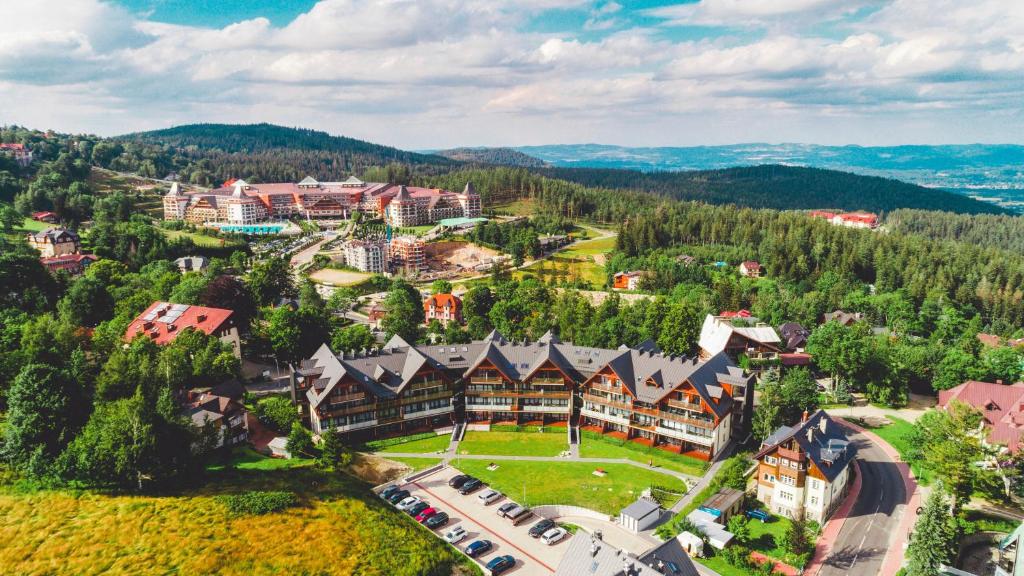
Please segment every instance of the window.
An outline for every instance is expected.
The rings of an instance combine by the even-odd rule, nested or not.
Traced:
[[[792,493],[784,491],[780,491],[779,494],[779,498],[782,500],[788,501],[792,502],[794,499],[794,497]]]
[[[816,497],[811,497],[810,500],[810,504],[813,505],[817,505],[819,499]]]
[[[767,456],[765,459],[765,463],[769,465],[776,465],[778,461],[776,457],[771,456]]]
[[[818,483],[818,481],[814,479],[809,479],[809,486],[811,489],[815,489],[815,490],[819,488]]]

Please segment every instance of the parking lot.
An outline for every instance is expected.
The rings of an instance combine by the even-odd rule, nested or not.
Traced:
[[[455,545],[462,551],[473,540],[488,539],[494,544],[490,551],[475,559],[482,567],[493,558],[508,554],[516,559],[516,567],[504,573],[519,576],[549,576],[554,574],[570,537],[550,546],[529,536],[528,531],[541,517],[536,517],[518,526],[513,526],[510,520],[497,516],[497,509],[509,500],[504,497],[488,505],[481,503],[478,495],[487,491],[487,486],[464,496],[448,485],[448,480],[460,473],[457,469],[446,467],[435,473],[402,486],[414,496],[418,496],[434,507],[449,514],[451,519],[446,526],[435,531],[440,538],[450,529],[460,525],[468,532],[468,537]]]

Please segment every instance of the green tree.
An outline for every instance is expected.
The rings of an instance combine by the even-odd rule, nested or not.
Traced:
[[[349,465],[352,459],[352,454],[345,447],[342,441],[340,433],[333,429],[325,432],[322,435],[321,453],[317,459],[317,465],[322,468],[326,469],[339,470]]]
[[[289,399],[278,396],[270,396],[272,397],[263,398],[258,401],[256,406],[255,413],[260,422],[274,429],[280,433],[286,433],[291,431],[293,425],[298,422],[298,414],[296,408]]]
[[[907,551],[907,559],[906,576],[938,576],[939,566],[952,560],[952,552],[955,548],[955,531],[951,522],[950,507],[941,483],[937,483],[931,491],[916,522]]]
[[[3,457],[15,467],[37,475],[43,474],[53,460],[71,440],[84,419],[85,401],[83,392],[67,373],[52,366],[44,364],[27,364],[16,376],[8,394],[8,403],[2,450]]]
[[[660,325],[660,334],[657,341],[660,348],[667,353],[675,355],[692,353],[696,345],[705,313],[689,301],[681,301],[671,304],[666,315]]]
[[[383,303],[388,312],[382,322],[382,326],[389,337],[398,335],[410,343],[416,342],[419,338],[421,325],[424,321],[424,312],[418,291],[413,287],[403,280],[396,280]]]
[[[782,402],[782,420],[786,423],[792,423],[797,421],[805,410],[811,414],[817,409],[819,395],[816,382],[808,369],[800,367],[787,370],[781,381],[780,391]]]
[[[451,293],[453,288],[452,284],[449,280],[440,279],[434,281],[431,286],[431,294],[444,294]]]
[[[727,524],[727,530],[733,534],[737,543],[743,546],[749,545],[751,538],[751,533],[747,518],[741,514],[737,514],[730,518]]]
[[[911,442],[916,452],[915,458],[919,461],[940,480],[953,499],[952,507],[955,515],[969,500],[971,495],[982,486],[991,474],[979,465],[985,460],[985,454],[981,412],[964,403],[953,401],[946,410],[928,411],[917,420]]]
[[[4,233],[10,234],[14,231],[14,227],[22,223],[23,217],[13,206],[7,205],[0,205],[0,227],[2,227]]]
[[[808,553],[812,549],[805,520],[801,516],[792,520],[783,537],[783,545],[789,552],[795,555],[800,555]]]
[[[762,379],[761,389],[757,407],[754,413],[752,424],[752,434],[757,440],[762,441],[770,436],[777,428],[783,424],[784,408],[784,402],[777,372],[776,370],[767,371]]]
[[[346,351],[369,349],[376,345],[376,339],[368,326],[364,324],[353,324],[349,326],[335,330],[332,336],[332,349],[339,352]]]
[[[300,458],[312,458],[315,454],[315,448],[310,431],[297,422],[294,422],[287,437],[286,449],[293,457]]]
[[[274,257],[257,263],[248,276],[248,284],[258,305],[268,305],[273,304],[282,297],[293,298],[297,296],[299,292],[295,288],[291,269],[287,259]]]
[[[839,379],[852,380],[864,369],[870,357],[870,329],[865,323],[859,322],[849,327],[834,321],[820,326],[813,331],[806,346],[807,351],[813,355],[816,364],[831,375],[834,387]]]

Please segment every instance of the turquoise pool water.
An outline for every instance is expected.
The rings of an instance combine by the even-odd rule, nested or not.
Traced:
[[[265,225],[223,225],[219,227],[221,231],[235,233],[239,233],[249,235],[279,234],[285,227],[285,224],[269,224]]]

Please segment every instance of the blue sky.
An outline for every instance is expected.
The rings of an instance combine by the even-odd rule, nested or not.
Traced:
[[[499,0],[36,0],[29,2],[0,2],[0,19],[7,27],[0,43],[0,122],[61,130],[114,134],[194,122],[266,122],[310,127],[407,148],[595,142],[628,145],[688,145],[751,142],[802,142],[832,144],[1023,142],[1024,111],[1024,2],[939,0]]]

